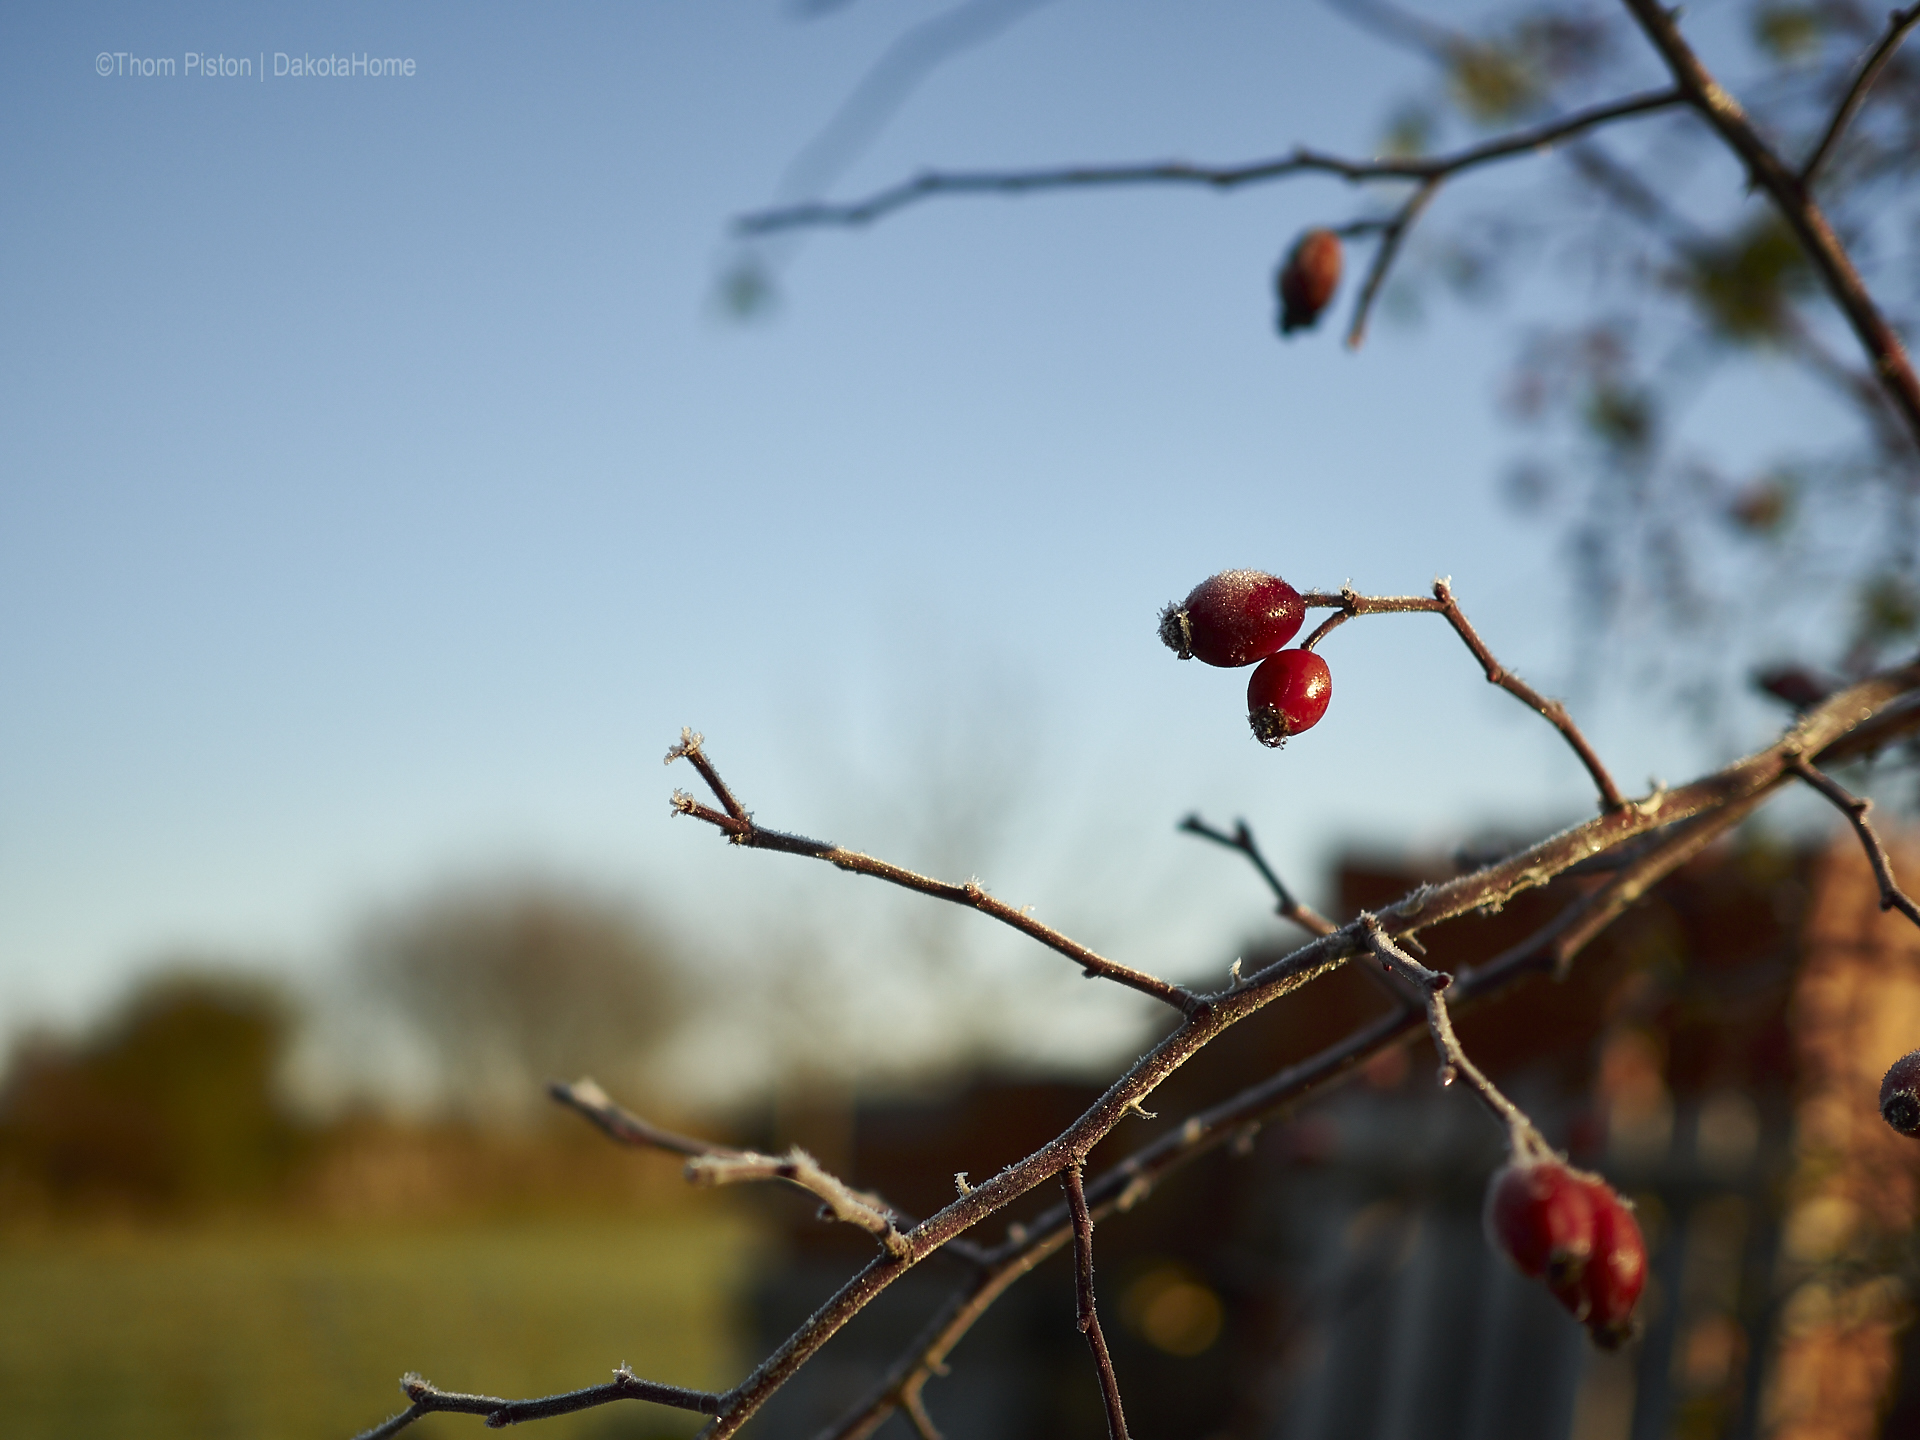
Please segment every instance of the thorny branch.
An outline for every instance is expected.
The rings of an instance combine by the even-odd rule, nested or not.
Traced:
[[[1790,757],[1833,762],[1871,751],[1920,728],[1920,660],[1842,690],[1803,714],[1780,742],[1695,782],[1613,810],[1458,879],[1416,890],[1374,917],[1382,933],[1398,944],[1419,930],[1482,908],[1495,908],[1592,856],[1664,830],[1673,837],[1624,868],[1520,948],[1458,977],[1453,993],[1457,1004],[1490,992],[1522,969],[1556,968],[1638,895],[1786,784],[1799,778]],[[832,1336],[901,1275],[1034,1187],[1081,1160],[1181,1066],[1227,1028],[1368,949],[1366,927],[1355,921],[1314,940],[1225,991],[1199,996],[1174,1029],[1127,1070],[1081,1117],[1053,1140],[906,1231],[904,1255],[877,1255],[736,1386],[716,1398],[660,1387],[715,1418],[704,1440],[730,1437]],[[1090,1207],[1126,1207],[1150,1190],[1155,1179],[1414,1029],[1417,1011],[1383,1016],[1335,1047],[1190,1120],[1087,1187]],[[990,1264],[914,1359],[902,1361],[900,1384],[877,1404],[889,1410],[924,1383],[924,1374],[1004,1286],[1032,1265],[1067,1217],[1048,1214],[986,1253]],[[649,1398],[617,1378],[615,1384],[544,1400],[509,1402],[487,1413],[492,1424],[536,1417],[530,1408],[557,1404],[572,1410],[624,1398]],[[842,1433],[872,1433],[866,1416],[855,1416]],[[467,1402],[469,1413],[480,1413],[481,1398]],[[415,1408],[390,1426],[426,1412]]]
[[[808,856],[936,898],[976,909],[1030,936],[1081,965],[1087,978],[1105,978],[1153,997],[1188,1015],[1200,1001],[1192,992],[1105,957],[989,894],[976,879],[960,885],[931,878],[857,851],[758,826],[727,790],[702,750],[703,738],[688,728],[666,757],[667,763],[684,758],[692,762],[727,809],[718,811],[682,791],[675,791],[671,801],[674,811],[706,822],[725,832],[733,844]]]
[[[1092,1259],[1093,1223],[1084,1188],[1081,1163],[1077,1161],[1065,1168],[1064,1181],[1073,1226],[1076,1266],[1076,1325],[1086,1338],[1095,1363],[1107,1416],[1109,1440],[1129,1440],[1116,1375],[1098,1318]]]
[[[1880,892],[1880,907],[1882,911],[1897,909],[1915,924],[1920,926],[1920,905],[1904,893],[1895,881],[1890,860],[1883,843],[1867,818],[1873,803],[1870,799],[1854,795],[1825,773],[1798,755],[1790,761],[1792,770],[1845,814],[1853,827],[1871,864]]]
[[[1432,599],[1416,596],[1365,597],[1347,587],[1336,593],[1310,592],[1301,596],[1308,608],[1332,608],[1337,611],[1308,636],[1302,647],[1311,650],[1331,631],[1355,616],[1383,613],[1428,612],[1442,614],[1481,665],[1488,682],[1506,690],[1549,721],[1579,757],[1596,786],[1604,811],[1617,811],[1628,804],[1599,757],[1559,700],[1545,698],[1498,662],[1464,614],[1453,595],[1448,579],[1435,580]]]
[[[1803,166],[1798,177],[1800,184],[1810,190],[1823,164],[1856,115],[1868,92],[1906,36],[1920,21],[1920,3],[1905,9],[1890,12],[1887,29],[1868,55],[1842,99],[1821,139]]]

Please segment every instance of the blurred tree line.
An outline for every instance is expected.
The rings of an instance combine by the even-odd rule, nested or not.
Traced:
[[[406,1115],[364,1088],[331,1114],[320,1113],[289,1084],[289,1061],[307,1016],[292,991],[246,970],[182,956],[155,968],[102,1021],[80,1034],[30,1033],[16,1040],[0,1084],[0,1215],[172,1217],[301,1202],[323,1192],[333,1210],[349,1210],[395,1188],[377,1160],[437,1158],[483,1188],[528,1184],[509,1161],[476,1170],[468,1151],[502,1132],[523,1132],[520,1149],[581,1144],[580,1163],[632,1163],[575,1124],[541,1130],[542,1082],[592,1072],[625,1089],[642,1083],[649,1061],[681,1017],[683,986],[677,956],[634,908],[577,888],[515,881],[450,887],[391,909],[364,927],[344,972],[349,1002],[397,1024],[433,1076],[427,1104]]]

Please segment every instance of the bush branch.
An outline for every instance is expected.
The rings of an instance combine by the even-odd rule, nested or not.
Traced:
[[[1092,1255],[1093,1223],[1084,1189],[1081,1164],[1076,1163],[1065,1168],[1064,1180],[1073,1224],[1076,1267],[1076,1326],[1085,1335],[1095,1363],[1107,1416],[1109,1440],[1129,1440],[1117,1379],[1097,1314]]]
[[[1920,907],[1900,889],[1894,877],[1890,860],[1883,843],[1867,818],[1873,803],[1870,799],[1854,795],[1825,773],[1797,755],[1790,762],[1793,771],[1845,814],[1854,829],[1871,864],[1880,892],[1880,907],[1883,912],[1895,909],[1920,926]]]
[[[1561,700],[1546,698],[1499,663],[1464,614],[1452,592],[1449,580],[1435,580],[1433,598],[1410,596],[1366,597],[1347,587],[1338,592],[1308,592],[1302,597],[1308,608],[1333,608],[1337,611],[1312,632],[1301,648],[1314,649],[1326,635],[1350,618],[1368,614],[1428,612],[1442,614],[1483,668],[1486,680],[1516,697],[1555,727],[1580,759],[1598,790],[1603,810],[1618,811],[1628,804],[1588,740],[1574,723]]]
[[[900,1227],[913,1225],[911,1219],[878,1195],[854,1189],[822,1168],[808,1153],[796,1146],[784,1156],[773,1156],[702,1141],[660,1128],[613,1102],[595,1082],[584,1079],[573,1083],[553,1082],[548,1087],[551,1098],[583,1115],[609,1136],[625,1144],[659,1149],[689,1157],[684,1173],[691,1183],[710,1186],[755,1181],[782,1181],[817,1197],[823,1204],[823,1217],[851,1224],[872,1233],[889,1253],[903,1254],[904,1240]],[[979,1248],[961,1239],[945,1247],[971,1263],[982,1263]]]
[[[1358,350],[1363,345],[1372,310],[1407,233],[1437,193],[1443,181],[1443,175],[1435,174],[1424,180],[1388,221],[1381,225],[1381,237],[1357,300],[1345,342],[1349,349]]]
[[[622,1400],[639,1400],[712,1416],[720,1414],[724,1396],[641,1380],[624,1365],[616,1369],[614,1382],[537,1399],[515,1401],[489,1396],[442,1391],[415,1373],[402,1378],[401,1387],[412,1403],[408,1409],[376,1427],[361,1433],[355,1440],[386,1440],[427,1414],[437,1412],[465,1413],[483,1416],[489,1429],[567,1414]]]
[[[1741,105],[1703,65],[1679,31],[1674,15],[1658,0],[1622,0],[1667,65],[1690,107],[1700,114],[1744,164],[1753,185],[1766,191],[1812,261],[1826,288],[1844,314],[1871,363],[1877,379],[1900,414],[1914,443],[1920,446],[1920,383],[1899,336],[1881,313],[1857,271],[1848,252],[1803,181],[1762,138]]]
[[[1443,156],[1357,161],[1297,146],[1289,155],[1232,166],[1213,167],[1177,162],[1065,167],[1023,171],[926,172],[857,201],[843,204],[812,202],[743,215],[733,223],[736,234],[748,237],[807,227],[865,225],[918,202],[938,196],[997,193],[1011,195],[1054,190],[1166,184],[1228,189],[1311,173],[1329,174],[1353,182],[1376,180],[1436,181],[1494,162],[1544,149],[1563,139],[1607,124],[1673,107],[1686,99],[1679,86],[1630,96]]]
[[[1104,978],[1146,994],[1188,1015],[1199,1001],[1192,992],[1105,957],[988,893],[976,879],[960,884],[938,880],[862,853],[828,843],[760,827],[736,802],[700,748],[700,737],[686,729],[681,743],[668,752],[667,761],[690,759],[726,808],[718,811],[677,790],[670,801],[675,811],[715,826],[735,844],[816,858],[853,873],[865,875],[938,899],[975,909],[1029,936],[1079,964],[1087,978]]]
[[[1196,813],[1185,817],[1178,828],[1244,854],[1273,891],[1276,901],[1276,913],[1318,936],[1330,935],[1337,928],[1334,923],[1292,895],[1259,849],[1245,819],[1236,819],[1233,834],[1214,829]]]
[[[1856,115],[1868,92],[1908,33],[1920,22],[1920,3],[1903,10],[1896,9],[1890,12],[1887,29],[1867,56],[1842,99],[1821,139],[1801,169],[1798,179],[1803,187],[1811,189],[1823,164]]]

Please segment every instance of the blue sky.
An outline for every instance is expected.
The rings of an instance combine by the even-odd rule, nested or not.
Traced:
[[[927,205],[864,233],[814,236],[786,260],[776,312],[751,326],[725,321],[712,301],[729,217],[760,203],[889,42],[936,5],[863,3],[808,24],[771,2],[623,6],[13,7],[0,22],[12,71],[0,105],[0,1026],[81,1013],[169,947],[251,954],[298,971],[324,965],[363,908],[451,874],[531,866],[631,891],[684,931],[723,947],[794,925],[884,967],[894,901],[789,860],[730,852],[667,815],[662,752],[694,724],[763,820],[927,864],[952,862],[1134,963],[1173,974],[1216,973],[1266,908],[1249,875],[1172,830],[1187,811],[1248,816],[1310,891],[1341,844],[1450,844],[1478,824],[1568,819],[1587,802],[1576,764],[1425,617],[1351,624],[1330,647],[1336,701],[1324,726],[1275,755],[1246,736],[1241,675],[1172,662],[1152,635],[1156,608],[1217,568],[1253,564],[1310,585],[1417,591],[1445,572],[1498,652],[1551,685],[1571,655],[1554,534],[1506,515],[1495,482],[1517,447],[1493,407],[1512,336],[1496,315],[1439,304],[1421,325],[1383,323],[1359,357],[1326,334],[1284,345],[1270,331],[1272,260],[1302,225],[1352,216],[1359,199],[1322,180],[1236,195],[1140,193]],[[1417,66],[1314,5],[1057,3],[934,73],[837,186],[851,194],[926,165],[1260,155],[1304,141],[1366,154]],[[95,56],[368,54],[414,58],[411,79],[101,77]],[[1635,716],[1604,674],[1582,699],[1626,783],[1699,765],[1702,742],[1677,715]],[[1002,787],[1013,800],[977,864],[945,855],[929,814]],[[1727,411],[1726,446],[1748,454],[1826,413],[1784,381],[1764,408]],[[1022,950],[1006,974],[1060,963]]]

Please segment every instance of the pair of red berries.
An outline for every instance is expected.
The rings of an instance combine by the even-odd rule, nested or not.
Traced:
[[[1264,745],[1277,746],[1321,720],[1331,700],[1330,668],[1318,654],[1305,649],[1284,650],[1303,623],[1306,608],[1299,593],[1279,577],[1252,569],[1219,572],[1193,589],[1184,602],[1166,606],[1160,618],[1159,637],[1183,659],[1195,658],[1215,667],[1241,667],[1259,662],[1248,687],[1249,721],[1255,735]]]
[[[1634,1334],[1633,1313],[1647,1277],[1646,1243],[1630,1208],[1601,1177],[1571,1169],[1555,1160],[1513,1161],[1494,1174],[1486,1196],[1484,1222],[1489,1241],[1528,1278],[1545,1280],[1550,1293],[1587,1329],[1601,1348],[1615,1350]]]

